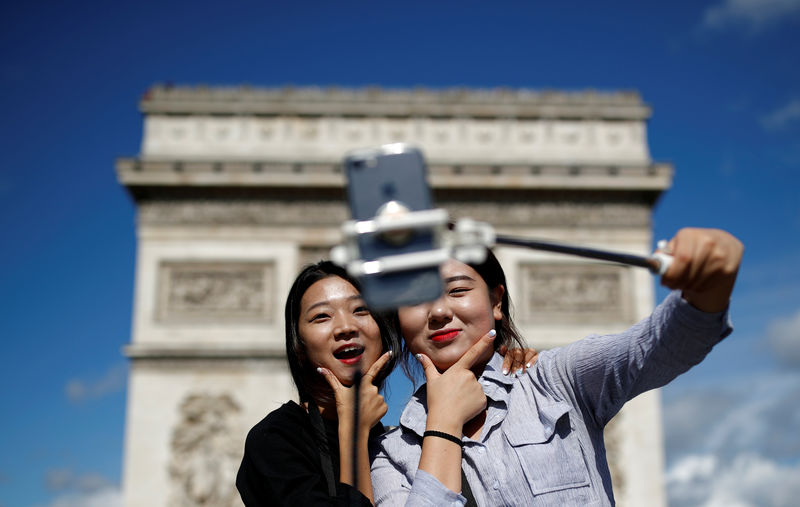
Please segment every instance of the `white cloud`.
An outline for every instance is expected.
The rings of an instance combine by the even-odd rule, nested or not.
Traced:
[[[100,474],[92,473],[79,474],[69,468],[59,468],[46,471],[45,485],[48,490],[58,495],[48,504],[41,507],[122,507],[122,494],[119,487]]]
[[[696,388],[665,400],[664,421],[668,460],[667,489],[671,506],[735,507],[796,505],[796,499],[800,497],[800,414],[800,372],[789,371],[778,374],[741,376],[736,382],[727,381]]]
[[[73,402],[81,402],[102,397],[106,395],[121,391],[125,387],[125,383],[127,374],[127,366],[123,363],[119,363],[110,367],[103,377],[92,381],[88,381],[76,379],[72,379],[68,381],[65,387],[65,392],[68,399]]]
[[[721,3],[710,7],[704,12],[703,27],[713,29],[722,29],[730,27],[744,27],[753,32],[758,32],[785,19],[789,16],[800,13],[800,0],[725,0]]]
[[[800,309],[793,316],[785,317],[774,320],[768,327],[768,342],[777,360],[783,365],[792,368],[800,368]]]
[[[48,470],[45,475],[45,485],[48,490],[57,492],[60,491],[72,490],[87,493],[103,490],[113,486],[107,478],[95,473],[77,474],[71,468],[58,468]]]
[[[109,486],[99,490],[88,492],[71,492],[63,494],[57,497],[45,507],[122,507],[122,492],[117,488]]]
[[[688,454],[710,454],[726,460],[744,453],[753,453],[777,460],[800,459],[800,434],[797,430],[800,425],[800,373],[793,371],[767,376],[746,376],[735,382],[695,389],[680,396],[665,401],[664,412],[664,423],[668,460],[673,461],[680,460]]]
[[[794,99],[783,106],[768,114],[761,118],[761,123],[764,128],[768,130],[777,130],[783,128],[792,121],[800,121],[800,99]]]
[[[794,506],[800,494],[800,463],[779,463],[754,454],[739,454],[731,461],[724,461],[710,455],[691,455],[674,464],[667,472],[667,485],[670,505],[674,507],[687,506],[716,507],[773,507]]]

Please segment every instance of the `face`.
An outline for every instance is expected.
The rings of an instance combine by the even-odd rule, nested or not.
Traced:
[[[305,346],[305,359],[315,366],[328,368],[344,385],[351,385],[355,369],[360,363],[363,373],[381,356],[382,346],[380,332],[377,324],[368,310],[360,294],[354,286],[347,281],[337,276],[330,276],[312,284],[302,296],[300,304],[300,320],[298,326],[299,334]]]
[[[457,261],[451,260],[442,265],[441,271],[444,287],[443,295],[435,301],[414,306],[401,308],[398,312],[403,339],[413,354],[423,353],[429,356],[440,371],[447,369],[453,364],[478,340],[495,326],[495,320],[502,320],[501,301],[504,290],[502,285],[490,290],[481,276],[471,267]],[[484,365],[491,356],[491,350],[477,362]]]

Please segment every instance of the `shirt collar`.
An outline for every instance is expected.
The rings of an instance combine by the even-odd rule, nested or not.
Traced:
[[[510,390],[515,380],[515,377],[502,374],[503,356],[495,352],[478,379],[486,396],[492,400],[507,405]],[[412,396],[402,413],[399,421],[400,425],[414,432],[421,438],[425,430],[427,414],[427,407],[426,384],[423,384]]]

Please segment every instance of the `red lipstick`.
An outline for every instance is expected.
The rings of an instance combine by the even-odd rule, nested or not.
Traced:
[[[336,350],[334,353],[334,357],[343,363],[349,366],[357,364],[361,358],[365,348],[357,344],[352,343],[344,345]]]
[[[430,338],[433,341],[439,343],[451,341],[456,338],[460,330],[454,329],[445,329],[432,334]]]

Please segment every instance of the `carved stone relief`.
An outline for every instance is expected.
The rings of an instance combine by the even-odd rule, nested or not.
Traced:
[[[173,507],[194,507],[205,506],[224,507],[240,505],[239,496],[235,488],[235,477],[241,451],[241,425],[239,419],[240,407],[230,394],[213,395],[205,393],[187,395],[180,406],[180,419],[173,431],[171,445],[171,457],[168,471],[172,481],[169,505]]]
[[[419,117],[392,120],[388,129],[386,120],[379,118],[338,118],[328,124],[327,133],[329,138],[351,143],[367,142],[381,144],[402,138],[416,144],[446,144],[451,141],[466,141],[481,147],[513,146],[523,148],[531,143],[528,137],[531,131],[543,129],[545,133],[543,141],[552,146],[585,146],[591,132],[599,130],[603,134],[596,139],[605,149],[618,149],[627,145],[634,148],[644,147],[647,141],[642,136],[630,134],[642,123],[637,121],[612,122],[588,121],[519,120],[509,123],[506,118],[478,119],[448,118],[438,119]],[[197,117],[160,117],[147,120],[153,125],[148,132],[147,143],[169,144],[173,149],[187,143],[197,143],[209,140],[220,146],[243,143],[252,149],[260,146],[271,147],[284,143],[313,146],[319,144],[322,132],[320,119],[286,116],[267,120],[244,116],[232,115],[217,118]],[[466,126],[467,137],[451,135],[461,126]]]
[[[274,267],[273,263],[239,262],[165,262],[160,265],[159,276],[158,319],[166,322],[217,321],[228,322],[257,320],[271,322],[273,318],[272,302]]]
[[[299,258],[299,264],[298,269],[299,269],[306,265],[315,263],[322,260],[330,260],[330,251],[333,245],[329,246],[312,246],[308,245],[300,247]]]
[[[623,279],[627,268],[596,264],[532,263],[523,263],[519,265],[522,283],[521,321],[528,324],[580,324],[628,322],[630,314],[629,292],[624,287]]]

